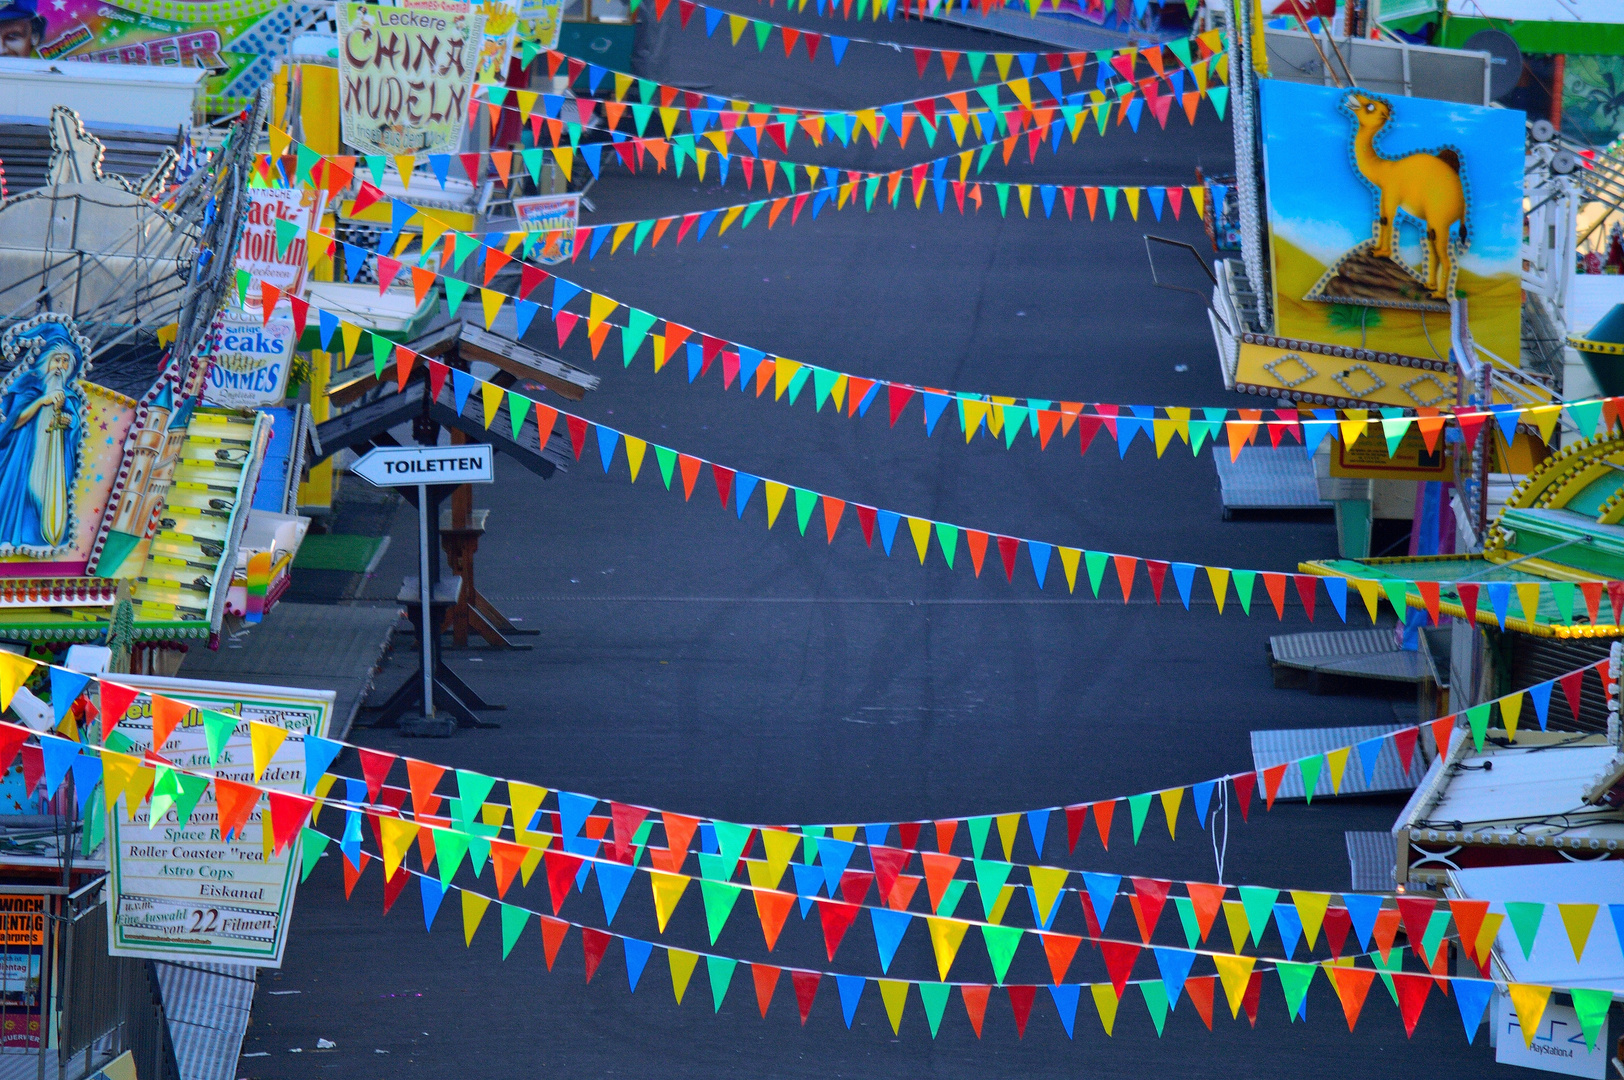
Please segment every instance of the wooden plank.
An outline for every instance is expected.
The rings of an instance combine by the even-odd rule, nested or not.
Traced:
[[[465,323],[462,330],[460,352],[464,359],[488,362],[517,379],[534,380],[569,400],[578,401],[583,399],[586,392],[597,388],[600,380],[596,376],[509,339]]]
[[[351,404],[373,389],[396,381],[396,366],[393,360],[385,364],[381,376],[374,373],[372,362],[353,364],[334,375],[327,391],[328,398],[334,405],[341,406]],[[458,343],[463,324],[457,321],[436,329],[417,339],[404,343],[411,351],[423,357],[438,357],[454,349]]]

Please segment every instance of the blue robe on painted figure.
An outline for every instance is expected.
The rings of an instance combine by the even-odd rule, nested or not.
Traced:
[[[57,326],[42,327],[45,344],[0,393],[0,551],[42,555],[71,542],[72,503],[81,459],[85,399],[77,381],[83,361],[73,343]]]

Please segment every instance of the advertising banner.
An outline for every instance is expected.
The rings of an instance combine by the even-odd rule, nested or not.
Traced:
[[[1520,349],[1524,120],[1516,111],[1265,79],[1261,92],[1269,237],[1279,336],[1436,362],[1448,362],[1451,299],[1465,297],[1475,345],[1514,364]],[[1439,389],[1430,378],[1408,388],[1362,370],[1329,368],[1350,383],[1344,396],[1412,407],[1436,403]]]
[[[297,189],[252,188],[249,193],[248,216],[234,266],[250,273],[251,281],[244,299],[243,310],[257,317],[262,307],[260,281],[268,282],[285,296],[303,296],[307,271],[307,243],[309,230],[318,222],[325,208],[326,194],[309,188]],[[281,229],[285,239],[278,238],[278,222],[291,223],[297,231],[291,233],[285,223]],[[283,309],[292,311],[284,302]]]
[[[393,156],[455,152],[461,139],[484,36],[485,16],[454,0],[408,0],[400,6],[390,7],[357,3],[339,4],[339,38],[340,119],[343,140],[363,153]]]
[[[524,231],[549,233],[540,256],[542,262],[556,264],[568,259],[573,248],[574,236],[578,224],[580,193],[568,193],[518,198],[512,200],[516,215]]]
[[[41,1045],[43,996],[41,982],[45,937],[46,897],[38,894],[0,894],[0,1048],[37,1048]]]
[[[205,378],[203,397],[205,404],[233,408],[255,408],[278,405],[285,397],[295,341],[292,317],[276,314],[262,324],[259,318],[223,309],[211,326],[210,347],[211,365]]]
[[[130,815],[124,808],[108,816],[110,954],[161,959],[203,958],[279,968],[297,885],[298,840],[273,855],[265,802],[261,800],[242,829],[227,842],[220,835],[212,786],[197,804],[183,829],[173,806],[158,822],[149,824],[150,801]],[[326,735],[336,698],[333,692],[140,676],[120,677],[125,685],[168,695],[242,718],[223,749],[215,774],[227,779],[295,792],[303,792],[305,734]],[[189,768],[211,768],[201,713],[194,708],[159,751],[166,759]],[[256,782],[253,772],[248,720],[281,726],[290,732]],[[141,753],[148,749],[151,729],[150,702],[140,698],[119,723]]]
[[[304,0],[225,0],[218,2],[171,3],[166,0],[123,0],[119,4],[90,0],[8,0],[0,5],[0,55],[57,60],[194,67],[208,71],[205,87],[209,111],[218,112],[243,107],[274,70],[275,60],[285,53],[289,37],[321,21],[322,7]]]
[[[521,0],[519,12],[519,33],[523,38],[533,41],[542,48],[556,49],[559,41],[564,5],[562,0]]]

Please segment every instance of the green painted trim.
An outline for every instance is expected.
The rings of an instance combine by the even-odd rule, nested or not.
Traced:
[[[1451,48],[1462,48],[1467,39],[1485,29],[1500,29],[1510,34],[1524,53],[1624,56],[1624,23],[1592,23],[1541,21],[1504,21],[1450,15],[1446,13],[1443,17],[1440,45]]]

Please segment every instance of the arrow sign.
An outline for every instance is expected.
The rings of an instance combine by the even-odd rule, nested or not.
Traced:
[[[483,483],[493,483],[493,449],[487,444],[468,444],[460,446],[394,447],[375,447],[352,464],[351,471],[378,487]]]

